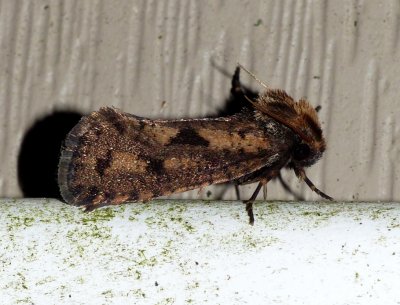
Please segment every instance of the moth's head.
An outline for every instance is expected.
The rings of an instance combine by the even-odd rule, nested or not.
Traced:
[[[300,179],[304,180],[309,187],[315,192],[326,199],[332,200],[334,199],[319,190],[308,178],[305,173],[304,168],[313,165],[322,155],[326,147],[316,109],[313,108],[305,99],[301,99],[297,102],[284,91],[277,89],[271,89],[243,66],[239,64],[239,67],[243,69],[267,90],[256,99],[252,100],[246,96],[247,100],[253,105],[257,115],[265,116],[266,115],[272,118],[276,121],[289,128],[294,132],[295,140],[291,152],[291,159],[288,165],[293,168],[296,174]]]
[[[285,91],[268,89],[265,93],[252,103],[257,110],[289,128],[293,131],[295,138],[293,146],[291,150],[291,158],[288,165],[293,168],[296,174],[300,179],[304,180],[309,187],[315,192],[326,199],[333,200],[332,198],[321,191],[309,180],[305,173],[304,168],[312,165],[320,159],[326,147],[326,145],[318,117],[317,112],[305,99],[301,99],[297,102],[292,99]]]
[[[304,99],[300,99],[298,102],[294,102],[294,107],[297,114],[297,118],[291,128],[297,134],[297,140],[292,150],[292,162],[297,165],[303,167],[307,167],[312,165],[318,161],[321,157],[326,148],[325,140],[323,136],[322,131],[316,110]]]
[[[273,89],[267,89],[259,98],[252,103],[255,109],[279,122],[293,131],[295,135],[295,142],[291,151],[291,162],[298,167],[308,167],[315,163],[322,155],[325,150],[326,146],[321,127],[316,110],[304,99],[296,101],[283,90]]]

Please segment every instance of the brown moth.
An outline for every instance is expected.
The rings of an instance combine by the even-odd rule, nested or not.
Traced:
[[[250,223],[254,223],[252,205],[262,187],[279,174],[280,170],[285,167],[292,168],[297,176],[306,182],[310,188],[324,198],[332,200],[329,196],[318,190],[305,174],[304,168],[310,166],[320,159],[326,147],[316,110],[304,99],[296,101],[283,90],[269,88],[248,71],[239,65],[234,75],[238,81],[241,67],[267,89],[255,99],[246,97],[251,107],[231,116],[216,118],[165,120],[152,120],[132,115],[110,107],[105,107],[84,117],[67,135],[60,159],[58,177],[61,194],[67,203],[84,207],[89,210],[108,205],[116,205],[130,201],[147,201],[153,198],[204,187],[216,183],[232,182],[238,185],[259,182],[255,191],[249,200],[245,201]]]

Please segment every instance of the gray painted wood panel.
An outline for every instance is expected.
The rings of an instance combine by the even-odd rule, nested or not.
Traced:
[[[230,79],[237,62],[241,62],[271,86],[285,89],[296,98],[305,97],[314,105],[322,105],[320,115],[329,148],[320,162],[308,170],[308,174],[318,187],[339,200],[400,200],[400,189],[396,188],[399,178],[399,111],[398,85],[400,81],[399,48],[400,6],[398,1],[271,1],[121,1],[115,2],[99,0],[77,1],[24,1],[2,0],[0,4],[0,132],[0,196],[23,196],[22,189],[31,183],[43,191],[35,195],[52,196],[46,190],[52,173],[45,161],[54,158],[55,133],[65,127],[58,114],[72,111],[87,113],[110,104],[134,114],[156,118],[200,117],[217,113],[229,95]],[[284,177],[295,191],[302,193],[306,199],[317,199],[315,195],[291,173],[284,173]],[[277,182],[272,182],[268,190],[268,198],[292,199]],[[224,189],[220,186],[181,194],[183,198],[207,197],[208,189],[216,196]],[[44,122],[44,131],[30,138],[29,132],[36,129],[38,122]],[[243,81],[257,90],[261,89],[244,74]],[[249,196],[255,186],[245,186],[243,198]],[[229,189],[223,198],[234,198],[234,191]],[[45,155],[50,149],[46,143],[53,143],[52,156]],[[45,124],[50,117],[60,124]],[[26,145],[32,138],[36,144]]]

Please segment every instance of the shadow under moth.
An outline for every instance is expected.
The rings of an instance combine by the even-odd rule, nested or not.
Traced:
[[[232,91],[242,92],[249,103],[248,107],[231,116],[216,118],[165,120],[152,120],[125,113],[115,108],[105,107],[84,117],[67,135],[60,159],[58,177],[61,194],[67,203],[85,207],[87,211],[107,205],[117,205],[130,201],[144,202],[157,197],[204,187],[212,184],[230,182],[238,185],[259,182],[250,199],[244,201],[251,225],[254,221],[252,205],[262,187],[279,175],[281,169],[287,167],[294,170],[297,177],[305,181],[310,188],[324,198],[332,200],[329,196],[318,190],[305,174],[304,168],[313,165],[322,155],[326,146],[316,111],[305,99],[295,100],[282,90],[269,88],[246,69],[239,65],[235,71],[236,87],[232,87]],[[264,87],[265,91],[254,99],[246,96],[239,82],[240,68],[244,69]]]

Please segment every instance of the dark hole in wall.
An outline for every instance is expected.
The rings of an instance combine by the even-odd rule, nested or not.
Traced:
[[[57,179],[57,172],[61,146],[67,134],[79,121],[82,116],[80,113],[69,111],[58,111],[37,120],[26,133],[23,139],[20,149],[18,159],[18,181],[24,197],[29,197],[33,198],[38,197],[56,198],[60,199],[61,197],[58,186]]]

